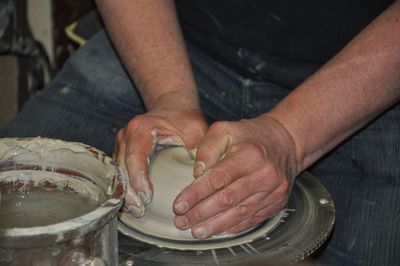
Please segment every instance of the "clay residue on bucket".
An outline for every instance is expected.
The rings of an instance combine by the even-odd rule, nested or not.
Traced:
[[[85,219],[78,219],[75,223],[86,223],[90,220],[101,216],[106,210],[99,212],[99,208],[111,209],[120,206],[123,194],[121,182],[116,180],[120,176],[119,169],[111,159],[102,152],[92,147],[80,143],[68,142],[57,140],[38,138],[30,138],[28,139],[0,139],[0,229],[11,228],[18,228],[41,227],[60,223],[85,216]]]
[[[76,265],[77,259],[88,265],[95,261],[110,265],[117,265],[117,213],[122,204],[125,178],[117,164],[103,152],[85,144],[44,138],[29,138],[25,139],[11,138],[0,138],[0,265]]]

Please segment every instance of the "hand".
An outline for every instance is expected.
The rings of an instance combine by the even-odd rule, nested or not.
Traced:
[[[205,238],[222,233],[235,233],[251,228],[276,213],[286,205],[295,177],[298,173],[295,152],[295,145],[292,138],[286,129],[277,121],[267,115],[263,115],[254,119],[235,122],[218,122],[213,124],[198,146],[196,162],[194,170],[195,181],[178,195],[174,202],[175,222],[176,226],[181,229],[187,229],[191,228],[193,236],[197,238]]]
[[[157,144],[185,146],[189,151],[194,149],[207,130],[207,125],[200,110],[196,108],[187,109],[189,108],[180,109],[175,103],[174,110],[163,106],[156,106],[150,111],[142,115],[138,115],[129,122],[126,127],[120,130],[117,135],[114,157],[129,176],[128,181],[124,205],[124,210],[129,212],[136,217],[140,217],[144,215],[145,211],[145,206],[151,202],[153,193],[152,185],[148,173],[148,168],[149,158],[154,151]]]

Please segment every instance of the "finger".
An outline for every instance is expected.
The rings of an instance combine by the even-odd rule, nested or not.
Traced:
[[[124,210],[127,211],[134,216],[139,218],[140,217],[144,216],[145,212],[145,208],[141,200],[137,194],[133,189],[128,178],[127,183],[125,196],[124,201]]]
[[[238,143],[233,146],[232,147],[224,159],[219,161],[210,169],[204,174],[196,179],[193,183],[179,194],[175,200],[174,206],[174,210],[177,215],[182,215],[192,208],[202,200],[231,183],[238,178],[248,175],[253,172],[257,172],[272,180],[276,180],[276,175],[272,167],[265,163],[263,159],[263,151],[255,145],[251,144],[242,144]]]
[[[196,238],[203,239],[208,238],[214,235],[225,233],[228,229],[246,219],[255,213],[259,210],[259,204],[266,196],[262,193],[258,193],[245,200],[234,207],[207,220],[195,226],[191,229],[192,235]]]
[[[132,188],[131,183],[131,179],[128,175],[127,181],[124,202],[124,206],[123,210],[131,214],[136,217],[142,217],[145,211],[144,206],[140,198]],[[128,173],[125,162],[125,152],[126,146],[124,140],[123,142],[124,132],[122,131],[117,135],[120,137],[117,137],[118,149],[114,153],[117,161],[122,170],[127,176]]]
[[[141,131],[137,130],[129,133],[129,137],[127,141],[125,153],[125,164],[127,168],[128,174],[133,188],[139,196],[144,204],[148,205],[151,201],[153,193],[152,186],[148,173],[149,157],[153,152],[157,143],[158,137],[155,133],[155,131],[145,130]]]
[[[280,198],[277,194],[281,193],[278,188],[269,195],[265,196],[265,193],[259,193],[252,196],[230,209],[210,219],[199,224],[192,228],[192,235],[197,238],[207,238],[211,236],[220,234],[248,219],[253,216],[262,209],[268,208],[265,214],[267,218],[276,212],[286,204],[286,198]]]
[[[219,161],[216,165],[203,175],[195,180],[192,184],[182,191],[177,197],[174,202],[174,212],[178,215],[182,215],[192,208],[202,200],[231,183],[238,178],[247,174],[247,172],[253,170],[253,165],[249,164],[248,167],[242,167],[245,158],[243,153],[236,153],[232,152],[227,155],[225,159]]]
[[[264,201],[266,207],[258,211],[258,212],[237,224],[228,229],[226,233],[233,234],[246,230],[247,230],[272,217],[276,215],[281,209],[285,207],[288,201],[289,197],[289,193],[285,184],[281,184],[281,185],[277,187],[274,191],[267,196]]]
[[[222,158],[227,151],[232,141],[232,136],[223,130],[225,126],[228,122],[216,122],[211,126],[206,134],[198,145],[196,162],[195,164],[193,173],[196,178],[202,175],[211,167],[218,161]]]
[[[200,202],[183,216],[177,216],[175,219],[175,225],[180,229],[187,229],[193,226],[233,207],[256,193],[262,193],[266,196],[269,194],[279,186],[279,182],[275,179],[266,177],[263,171],[259,171],[254,174],[244,177],[238,179],[226,187]]]

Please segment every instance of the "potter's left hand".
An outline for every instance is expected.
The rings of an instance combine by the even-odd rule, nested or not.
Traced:
[[[197,179],[179,194],[174,203],[175,221],[176,226],[181,229],[192,228],[192,235],[197,238],[204,238],[223,233],[236,233],[252,227],[272,216],[285,206],[292,188],[295,177],[298,173],[296,158],[295,145],[292,138],[283,125],[266,114],[253,119],[234,122],[217,122],[212,125],[198,147],[194,175]]]

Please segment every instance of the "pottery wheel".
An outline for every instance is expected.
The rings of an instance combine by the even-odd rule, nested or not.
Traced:
[[[179,192],[193,181],[192,171],[193,167],[193,161],[185,149],[177,147],[161,150],[152,157],[150,169],[154,190],[153,202],[149,205],[143,218],[137,219],[125,214],[120,215],[119,231],[128,238],[133,238],[140,247],[124,250],[124,245],[120,243],[120,252],[124,252],[138,259],[173,263],[175,261],[186,265],[204,263],[220,264],[241,258],[260,256],[273,259],[285,258],[285,260],[294,261],[303,259],[320,247],[327,238],[332,230],[335,218],[335,211],[332,199],[326,190],[317,179],[308,173],[304,173],[297,177],[290,199],[286,207],[275,216],[248,231],[234,235],[217,236],[204,240],[199,240],[192,237],[189,230],[179,230],[174,226],[173,219],[172,203]],[[147,253],[151,250],[152,257]]]

